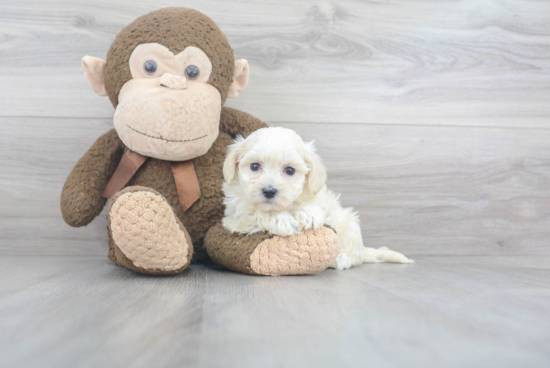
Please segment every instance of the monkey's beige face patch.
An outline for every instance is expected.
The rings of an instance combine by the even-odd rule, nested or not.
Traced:
[[[221,96],[218,90],[207,82],[212,71],[212,64],[204,52],[195,47],[188,47],[176,56],[164,46],[156,43],[139,45],[130,56],[129,65],[133,78],[124,84],[118,96],[119,101],[114,118],[115,129],[124,144],[132,150],[146,156],[171,161],[184,161],[203,155],[208,151],[218,136],[221,111]]]

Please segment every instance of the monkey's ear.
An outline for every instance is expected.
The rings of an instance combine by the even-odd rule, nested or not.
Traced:
[[[82,60],[82,65],[88,82],[94,92],[101,96],[107,96],[104,80],[104,73],[106,61],[99,58],[94,57],[90,56],[85,56]]]
[[[239,93],[243,91],[247,85],[250,71],[248,61],[244,59],[240,59],[235,62],[235,67],[233,76],[233,80],[229,88],[228,98],[236,98],[239,94]]]
[[[242,155],[243,149],[244,151],[245,140],[242,136],[238,135],[235,139],[233,144],[228,146],[228,150],[226,158],[223,167],[223,171],[224,179],[226,183],[231,184],[235,177],[239,159]]]

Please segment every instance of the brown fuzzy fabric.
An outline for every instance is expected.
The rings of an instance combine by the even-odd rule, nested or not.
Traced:
[[[161,194],[173,208],[177,216],[189,233],[195,246],[194,261],[198,261],[199,257],[207,255],[202,247],[202,240],[209,228],[221,221],[224,212],[222,187],[223,179],[223,163],[225,159],[227,145],[231,144],[233,138],[229,133],[247,136],[250,132],[267,126],[266,124],[248,114],[233,109],[223,108],[221,113],[220,134],[209,151],[204,155],[193,159],[202,195],[184,214],[180,206],[170,162],[153,158],[147,159],[127,185],[151,188]],[[85,226],[100,213],[106,202],[101,193],[114,171],[120,160],[125,147],[113,129],[100,138],[79,161],[69,176],[63,189],[61,204],[64,219],[71,226]]]
[[[118,98],[119,92],[123,85],[132,78],[129,66],[129,59],[133,51],[138,45],[146,43],[158,43],[167,47],[176,55],[189,46],[194,46],[206,53],[212,64],[213,69],[208,83],[218,89],[221,95],[222,105],[225,102],[232,79],[235,65],[233,51],[221,29],[207,16],[193,9],[178,7],[170,7],[151,12],[138,18],[120,32],[112,44],[107,55],[105,73],[105,86],[109,97],[114,107],[118,106]]]
[[[245,138],[254,131],[269,126],[248,113],[227,107],[223,107],[220,122],[220,131],[227,133],[234,137],[237,135],[241,135]]]
[[[125,147],[114,129],[100,137],[77,163],[69,175],[64,185],[61,196],[61,211],[65,222],[71,226],[76,227],[84,226],[90,223],[95,217],[99,215],[106,203],[106,199],[100,196],[110,178],[114,172],[122,156]]]
[[[241,235],[234,233],[229,233],[220,223],[209,230],[205,238],[205,246],[209,256],[215,262],[231,270],[247,274],[258,275],[251,267],[251,255],[254,251],[263,241],[273,238],[275,236],[265,232],[248,235]]]
[[[186,264],[175,270],[168,271],[164,270],[146,269],[135,265],[119,248],[113,238],[110,219],[109,222],[108,230],[109,240],[109,250],[108,257],[116,264],[137,272],[152,275],[168,275],[180,273],[182,271],[187,268],[190,263],[193,256],[193,246],[191,238],[189,234],[177,216],[176,215],[176,220],[180,228],[185,234],[188,246],[188,255]],[[111,200],[109,207],[109,214],[113,205],[120,196],[129,192],[135,192],[146,191],[151,192],[157,195],[162,195],[158,192],[149,188],[137,186],[133,186],[131,187],[127,187],[116,194]]]
[[[338,254],[339,250],[338,238],[334,231],[326,227],[315,230],[311,229],[297,235],[281,237],[272,235],[266,232],[243,235],[228,232],[221,223],[210,229],[205,238],[205,246],[210,257],[213,261],[231,270],[254,275],[267,275],[272,276],[312,274],[323,270],[330,266]]]

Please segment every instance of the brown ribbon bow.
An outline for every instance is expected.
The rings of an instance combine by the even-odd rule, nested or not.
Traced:
[[[171,162],[171,166],[181,207],[184,212],[188,210],[201,196],[201,192],[196,172],[192,160],[178,162]],[[114,194],[123,188],[147,159],[148,157],[139,154],[128,149],[123,155],[114,173],[107,184],[102,194],[103,198],[112,198]]]

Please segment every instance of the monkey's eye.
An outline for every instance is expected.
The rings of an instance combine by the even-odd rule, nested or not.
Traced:
[[[295,169],[291,167],[287,167],[285,170],[285,172],[286,174],[291,176],[294,175],[295,171]]]
[[[152,76],[152,75],[156,74],[158,68],[157,63],[153,60],[147,60],[144,64],[144,69],[147,74]]]
[[[185,70],[185,74],[186,78],[190,80],[194,80],[198,78],[200,74],[200,71],[198,67],[194,65],[188,65]]]
[[[258,171],[260,168],[260,164],[256,163],[252,163],[250,167],[252,171]]]

